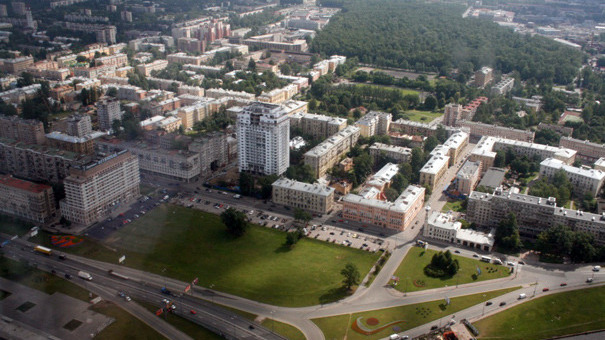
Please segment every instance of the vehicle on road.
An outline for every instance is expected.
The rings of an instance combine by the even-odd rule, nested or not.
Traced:
[[[505,303],[504,301],[500,303],[499,306],[503,306],[506,305],[506,301]]]
[[[525,262],[523,261],[519,261],[517,262],[521,265],[525,265]]]
[[[437,330],[438,328],[438,326],[437,325],[433,325],[432,327],[431,325],[431,332],[433,330]]]
[[[492,257],[485,256],[481,256],[480,260],[484,262],[490,263],[492,259],[490,258]]]
[[[40,254],[47,255],[47,256],[51,256],[52,254],[52,250],[48,248],[41,246],[36,246],[35,248],[34,246],[34,251]]]
[[[69,280],[70,278],[71,280],[71,275],[66,273],[64,276],[65,278]]]
[[[459,254],[460,254],[460,251],[458,250],[454,250],[454,253]]]
[[[171,295],[171,291],[166,288],[167,287],[162,287],[161,289],[161,293],[167,295]]]
[[[198,313],[194,310],[190,310],[190,313],[194,315]]]
[[[66,255],[62,254],[60,255],[59,256],[60,261],[61,260],[65,260],[66,259]]]
[[[592,283],[593,282],[593,278],[589,277],[591,278],[587,278],[586,282],[588,283]]]
[[[543,288],[542,291],[544,292],[548,292],[549,290],[549,288]]]
[[[518,299],[523,299],[527,298],[527,295],[525,293],[521,293],[520,295],[519,293]]]
[[[601,268],[601,266],[599,265],[595,265],[597,266],[594,266],[592,270],[595,272],[599,272]]]
[[[492,305],[494,303],[490,301],[488,301],[488,303],[487,301],[485,305],[488,306]]]
[[[87,272],[83,271],[79,271],[78,273],[78,277],[82,278],[82,279],[90,281],[92,280],[92,276]]]
[[[493,263],[498,265],[502,265],[503,264],[501,260],[496,258],[496,259],[493,260]]]
[[[561,283],[560,286],[562,287],[567,286],[567,283]]]
[[[127,276],[114,271],[115,270],[111,269],[108,272],[108,274],[125,280],[129,280],[129,277]]]

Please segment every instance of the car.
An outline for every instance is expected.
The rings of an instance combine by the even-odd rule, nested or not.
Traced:
[[[593,282],[593,278],[591,277],[589,278],[587,278],[586,282],[588,283],[592,283]]]
[[[488,303],[487,301],[485,305],[488,306],[492,305],[494,303],[490,301],[488,301]]]
[[[127,295],[123,298],[128,302],[130,302],[132,299],[128,296]]]
[[[477,258],[480,256],[477,254],[473,254],[473,257]]]
[[[124,297],[125,297],[125,294],[121,291],[120,290],[117,294],[119,295],[117,296]]]
[[[52,269],[51,272],[51,274],[56,274],[56,270],[54,269]]]
[[[515,263],[510,261],[508,261],[507,264],[509,266],[515,266]]]
[[[594,272],[599,272],[601,268],[601,266],[597,265],[593,267],[592,270]]]
[[[455,250],[454,253],[460,254],[460,251],[459,250]]]
[[[198,313],[194,310],[190,310],[190,313],[194,315]]]
[[[343,219],[339,219],[338,222],[344,222],[344,220]]]
[[[69,280],[70,278],[71,280],[71,275],[66,273],[64,276],[65,278]]]
[[[330,235],[335,235],[335,233],[334,232],[330,232]]]
[[[543,288],[542,291],[544,292],[548,292],[549,290],[549,288]]]
[[[66,255],[62,254],[60,255],[59,256],[60,261],[61,260],[65,260],[66,259]]]
[[[561,283],[560,286],[562,287],[567,286],[567,283]]]
[[[438,326],[437,325],[433,325],[432,327],[431,325],[431,330],[437,330],[438,328]]]
[[[252,325],[248,325],[250,326],[248,327],[250,330],[254,330],[256,328]]]
[[[523,265],[525,265],[525,262],[523,261],[518,261],[518,264]]]
[[[503,306],[506,305],[506,301],[505,303],[504,301],[500,303],[499,306]]]

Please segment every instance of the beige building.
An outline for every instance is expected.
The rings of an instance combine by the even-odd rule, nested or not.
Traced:
[[[439,182],[447,170],[449,162],[449,156],[441,155],[436,155],[431,157],[427,163],[421,168],[420,173],[420,185],[424,186],[428,186],[431,190],[435,190],[435,185]]]
[[[321,177],[325,175],[327,171],[337,164],[340,160],[358,141],[360,134],[360,129],[353,126],[349,126],[326,140],[310,150],[304,155],[304,162],[312,168],[316,177]]]
[[[334,188],[317,183],[311,184],[296,181],[285,178],[280,178],[272,184],[273,189],[272,194],[272,200],[275,204],[284,205],[318,214],[325,214],[332,210],[334,205]]]
[[[478,183],[480,178],[481,170],[481,162],[475,162],[467,160],[458,172],[455,178],[453,185],[455,190],[457,190],[460,194],[469,195],[474,190]]]
[[[474,84],[475,86],[483,88],[493,80],[493,69],[489,67],[482,67],[481,69],[475,72],[475,77]]]
[[[445,242],[455,244],[485,251],[492,251],[495,240],[495,228],[488,234],[470,229],[462,229],[461,222],[456,221],[452,215],[435,211],[428,215],[423,230],[423,236]]]
[[[533,131],[515,129],[507,127],[486,124],[478,122],[466,121],[462,121],[457,124],[461,127],[469,129],[471,137],[478,138],[485,136],[499,137],[513,140],[517,140],[527,142],[533,142],[535,134]]]
[[[603,158],[599,158],[594,164],[594,168],[598,170],[605,171],[605,157],[601,157]]]
[[[344,118],[305,113],[298,113],[290,116],[290,124],[291,128],[297,128],[301,130],[302,134],[306,135],[310,135],[316,138],[324,139],[341,131],[347,126],[347,120]]]
[[[126,54],[122,53],[118,53],[113,55],[96,58],[94,61],[96,66],[103,65],[112,65],[118,67],[128,66],[128,58]]]
[[[46,140],[43,123],[40,121],[33,119],[22,119],[17,116],[8,116],[0,115],[0,137],[12,139],[29,144],[44,144]]]
[[[74,114],[67,119],[66,131],[68,135],[79,137],[83,137],[92,133],[92,124],[90,116],[86,115]]]
[[[150,76],[152,71],[160,71],[166,68],[169,64],[167,60],[155,60],[155,61],[145,64],[140,64],[136,66],[136,70],[141,74],[146,76]]]
[[[392,116],[390,113],[375,111],[370,111],[364,116],[359,119],[354,125],[360,129],[361,136],[370,137],[376,135],[384,135],[389,132],[390,126],[392,120]]]
[[[605,172],[597,169],[588,169],[581,167],[576,167],[568,165],[557,159],[548,158],[540,163],[540,175],[549,178],[553,178],[556,173],[561,170],[564,171],[572,186],[573,193],[579,197],[583,197],[584,194],[588,192],[594,197],[598,196],[605,182]]]
[[[285,102],[291,98],[298,93],[298,87],[293,84],[289,84],[282,88],[275,89],[264,93],[257,97],[257,101],[264,102],[274,104],[280,104]]]
[[[386,189],[390,188],[393,178],[397,174],[399,170],[399,166],[392,163],[388,163],[384,166],[367,180],[365,184],[366,186],[370,186],[376,188],[382,192]]]
[[[411,149],[406,147],[396,146],[380,143],[376,142],[369,148],[370,154],[375,161],[382,154],[399,163],[409,162],[411,155]]]
[[[559,144],[560,147],[568,148],[577,151],[578,157],[588,161],[594,161],[600,158],[605,157],[605,144],[600,144],[582,140],[576,139],[569,137],[561,137]]]
[[[56,216],[56,211],[53,190],[50,186],[17,179],[9,175],[0,175],[0,212],[11,215],[37,223],[45,224],[54,221]]]
[[[385,228],[403,231],[409,226],[417,215],[422,209],[424,203],[425,189],[414,185],[409,185],[403,192],[394,202],[391,202],[379,199],[381,194],[380,190],[370,186],[366,187],[358,194],[348,194],[342,198],[343,212],[343,219],[370,224]]]
[[[70,169],[70,176],[64,180],[66,198],[60,202],[62,216],[73,223],[86,226],[102,220],[110,216],[113,212],[126,206],[140,196],[139,188],[140,178],[137,157],[125,150],[80,167],[74,167]]]
[[[469,135],[466,133],[461,131],[457,131],[450,136],[444,143],[442,147],[446,150],[447,154],[450,158],[450,162],[449,166],[452,166],[459,161],[459,159],[462,154],[462,152],[469,142]]]

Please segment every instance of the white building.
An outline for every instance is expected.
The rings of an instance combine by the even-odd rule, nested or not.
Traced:
[[[369,148],[371,156],[376,160],[382,153],[386,156],[398,162],[399,163],[408,162],[411,157],[411,149],[406,147],[390,145],[376,142]]]
[[[605,181],[605,172],[595,169],[587,169],[568,165],[557,159],[552,158],[548,158],[540,163],[540,175],[551,179],[559,170],[563,170],[566,174],[572,186],[574,194],[581,196],[590,191],[594,198],[598,195]]]
[[[244,108],[238,115],[237,120],[237,125],[239,168],[239,172],[246,171],[266,175],[275,174],[280,175],[284,173],[289,166],[289,136],[290,122],[288,114],[278,105],[256,102]]]
[[[366,137],[370,137],[376,135],[383,135],[388,133],[392,119],[392,115],[390,113],[375,111],[371,111],[359,119],[354,125],[359,128],[362,136]]]
[[[494,244],[494,229],[488,234],[469,229],[462,229],[461,223],[455,220],[453,215],[434,211],[427,218],[423,232],[423,236],[441,241],[469,247],[491,252]]]
[[[281,205],[286,205],[295,208],[299,208],[306,211],[320,214],[324,214],[332,210],[334,203],[334,188],[318,183],[311,184],[297,181],[285,178],[280,178],[272,184],[272,199],[274,203]]]

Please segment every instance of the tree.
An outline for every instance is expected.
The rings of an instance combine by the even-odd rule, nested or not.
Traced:
[[[222,223],[226,226],[228,233],[235,237],[240,237],[245,233],[248,228],[249,224],[246,216],[244,213],[233,208],[229,208],[220,215]]]
[[[434,136],[430,136],[426,139],[425,143],[424,148],[425,153],[429,153],[439,144],[439,140]]]
[[[294,219],[301,222],[305,222],[305,226],[312,218],[311,214],[299,208],[295,208],[294,211]]]
[[[455,275],[459,269],[459,265],[458,260],[454,259],[451,254],[449,250],[445,252],[441,252],[434,254],[432,258],[430,263],[424,268],[424,272],[427,276],[434,277],[450,277]]]
[[[543,253],[562,257],[569,255],[573,246],[574,238],[573,231],[568,226],[558,225],[559,226],[552,227],[539,234],[536,244],[537,249]]]
[[[385,195],[388,201],[395,201],[399,195],[399,193],[393,188],[387,188],[384,192]]]
[[[352,286],[359,284],[360,280],[360,274],[358,269],[354,264],[350,263],[348,263],[342,271],[341,269],[341,274],[344,278],[343,283],[347,290],[350,290]]]
[[[289,248],[293,248],[293,247],[304,235],[304,233],[299,229],[295,230],[297,231],[291,232],[287,232],[286,235],[286,244]]]
[[[496,230],[495,238],[499,245],[504,248],[512,251],[517,250],[521,247],[521,243],[517,221],[515,213],[510,212],[499,224]]]
[[[424,104],[424,109],[427,110],[432,111],[436,109],[438,103],[436,98],[432,95],[430,95],[426,97]]]
[[[591,262],[595,258],[597,254],[597,250],[594,245],[594,235],[583,232],[575,232],[574,238],[570,254],[569,255],[573,262]]]
[[[417,147],[416,147],[412,149],[410,164],[412,168],[413,173],[418,173],[421,168],[423,167],[424,163],[424,155],[421,149]]]
[[[256,63],[253,58],[250,58],[248,65],[248,70],[252,71],[256,71]]]
[[[21,72],[21,77],[17,79],[17,87],[21,88],[22,87],[28,86],[34,84],[34,78],[32,74],[27,72],[23,72],[22,74]]]

